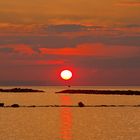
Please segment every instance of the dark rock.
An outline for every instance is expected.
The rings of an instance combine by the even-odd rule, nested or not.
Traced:
[[[78,103],[79,107],[84,107],[85,105],[81,102]]]
[[[20,106],[18,104],[14,104],[12,105],[11,106],[11,107],[15,107],[15,108]]]
[[[0,107],[4,107],[4,103],[0,103]]]

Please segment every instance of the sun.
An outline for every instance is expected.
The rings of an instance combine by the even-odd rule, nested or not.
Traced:
[[[65,80],[68,80],[72,78],[72,72],[69,70],[63,70],[60,75],[61,75],[61,78]]]

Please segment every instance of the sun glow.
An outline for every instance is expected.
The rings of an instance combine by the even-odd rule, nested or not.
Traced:
[[[68,80],[72,78],[72,72],[68,70],[63,70],[60,75],[61,75],[61,78],[65,80]]]

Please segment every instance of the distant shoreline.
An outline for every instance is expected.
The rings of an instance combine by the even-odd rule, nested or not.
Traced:
[[[95,94],[100,95],[140,95],[140,91],[128,90],[82,90],[78,89],[80,90],[74,89],[70,89],[68,90],[64,90],[57,92],[54,93],[59,94],[92,94],[97,95]],[[26,93],[30,92],[28,93],[33,92],[43,92],[45,91],[36,89],[22,88],[12,88],[10,89],[0,89],[0,94],[1,92],[16,93],[24,93],[28,92]]]
[[[107,95],[140,95],[140,91],[126,90],[77,90],[72,89],[68,90],[63,90],[55,93],[60,94],[64,94],[62,93],[69,94],[92,94]]]
[[[13,93],[18,92],[45,92],[42,90],[33,89],[23,88],[14,88],[10,89],[0,89],[0,92],[15,92]]]

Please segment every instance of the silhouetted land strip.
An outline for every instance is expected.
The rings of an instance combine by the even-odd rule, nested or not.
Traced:
[[[4,103],[0,103],[0,107],[4,107]]]
[[[132,105],[121,105],[123,104],[119,105],[111,105],[107,104],[95,105],[87,105],[80,101],[81,102],[79,102],[75,105],[28,105],[30,106],[26,105],[20,105],[15,103],[11,105],[4,105],[4,103],[0,103],[0,107],[3,108],[21,108],[19,107],[24,108],[35,108],[50,107],[140,107],[140,104]]]
[[[13,88],[11,89],[0,89],[0,92],[45,92],[42,90],[31,89],[25,88]]]
[[[62,94],[60,93],[74,94],[95,94],[110,95],[140,95],[140,91],[125,90],[75,90],[71,89],[73,90],[65,90],[57,92],[55,93]]]
[[[59,108],[64,107],[74,107],[75,108],[80,107],[84,108],[85,107],[98,107],[96,108],[100,107],[98,108],[103,107],[107,107],[105,108],[110,107],[115,107],[113,108],[118,107],[140,107],[140,104],[136,105],[103,105],[105,104],[101,105],[86,105],[82,106],[78,105],[28,105],[30,106],[22,105],[13,105],[15,104],[11,105],[3,106],[0,108],[38,108],[53,107],[59,107],[57,108],[61,107]]]
[[[16,108],[19,107],[21,106],[18,104],[13,104],[10,106]]]

